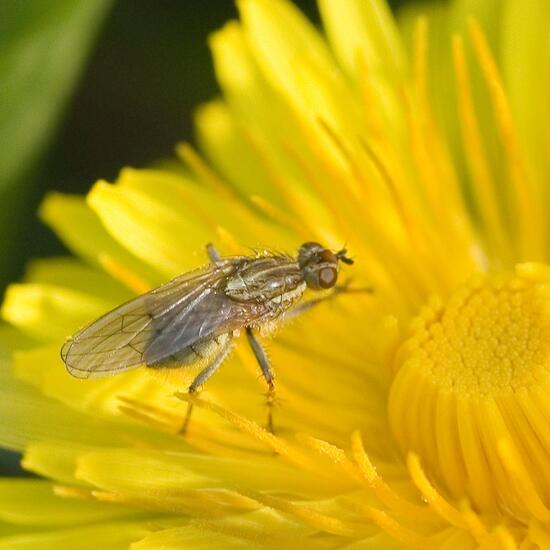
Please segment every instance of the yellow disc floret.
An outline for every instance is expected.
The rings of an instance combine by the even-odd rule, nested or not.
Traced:
[[[550,452],[550,441],[544,437],[550,426],[550,403],[545,399],[550,385],[550,268],[539,264],[523,264],[512,275],[479,277],[453,294],[445,304],[434,298],[411,323],[409,334],[396,356],[397,372],[390,395],[389,406],[392,429],[402,449],[418,453],[453,496],[469,498],[478,509],[486,511],[513,509],[518,516],[534,516],[547,521],[550,517],[549,502],[543,502],[542,495],[550,494],[550,474],[545,466]]]

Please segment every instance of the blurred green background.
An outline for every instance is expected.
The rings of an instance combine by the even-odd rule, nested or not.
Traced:
[[[0,287],[19,277],[27,258],[63,253],[63,249],[53,234],[36,220],[35,212],[42,196],[50,189],[82,194],[99,178],[113,179],[124,165],[145,166],[172,153],[175,143],[192,137],[192,107],[217,93],[206,42],[206,36],[236,14],[233,2],[226,0],[209,1],[83,0],[2,0],[0,8],[0,140],[12,141],[13,129],[22,127],[21,118],[29,118],[12,150],[3,153],[16,166],[8,173],[0,172]],[[4,75],[11,67],[13,75],[11,85],[4,86]],[[60,42],[57,55],[51,51],[55,41]],[[312,12],[314,2],[303,2]]]
[[[11,281],[21,277],[27,259],[66,253],[56,237],[35,218],[40,199],[50,190],[84,194],[98,178],[113,180],[122,166],[146,166],[171,154],[177,142],[192,139],[192,114],[194,106],[216,95],[217,89],[206,41],[207,35],[237,15],[233,0],[117,0],[0,0],[0,201],[0,292]],[[0,475],[19,472],[17,456],[0,455]],[[317,24],[319,17],[314,0],[295,0],[296,4]]]

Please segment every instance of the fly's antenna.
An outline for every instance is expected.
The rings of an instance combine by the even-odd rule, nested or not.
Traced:
[[[354,260],[346,256],[347,252],[347,242],[348,244],[347,238],[341,249],[337,252],[335,254],[338,260],[348,265],[350,265],[354,264]]]
[[[336,256],[338,260],[348,265],[350,265],[354,264],[354,260],[346,256],[347,251],[346,248],[344,248],[337,252],[336,251]]]

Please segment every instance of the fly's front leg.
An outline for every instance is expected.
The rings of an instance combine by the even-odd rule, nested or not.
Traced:
[[[321,297],[312,299],[302,302],[290,309],[282,315],[282,320],[287,321],[299,316],[320,304],[335,297],[340,294],[357,293],[371,293],[373,292],[372,288],[367,287],[363,288],[349,288],[349,282],[345,282],[342,285],[334,287],[330,293]]]
[[[206,246],[206,251],[211,263],[215,264],[221,261],[221,255],[212,243],[208,243]]]
[[[262,374],[268,385],[267,403],[268,409],[268,414],[267,427],[270,432],[274,434],[272,410],[275,402],[275,395],[274,376],[266,353],[253,331],[250,327],[246,327],[246,332],[247,338],[250,346],[262,371]]]
[[[233,346],[231,342],[224,346],[221,351],[214,358],[196,377],[188,388],[188,393],[191,394],[197,393],[201,386],[207,381],[223,362],[230,352]],[[179,433],[184,436],[188,428],[193,408],[193,403],[189,402],[185,418]]]

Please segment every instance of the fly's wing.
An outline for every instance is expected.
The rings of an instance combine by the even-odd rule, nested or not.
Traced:
[[[223,293],[220,287],[225,278],[236,270],[240,264],[236,260],[218,265],[198,274],[183,275],[148,293],[140,296],[116,308],[76,334],[63,345],[61,355],[69,373],[78,378],[97,378],[113,374],[146,364],[151,365],[200,340],[227,332],[243,326],[254,315],[250,307],[233,301]]]

